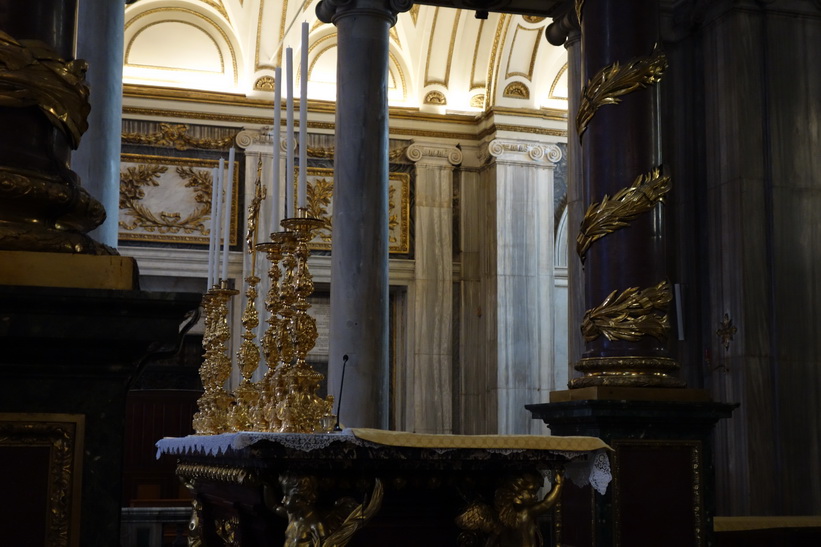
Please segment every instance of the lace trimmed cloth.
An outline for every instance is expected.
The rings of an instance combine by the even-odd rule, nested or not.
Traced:
[[[369,447],[387,446],[421,448],[428,448],[440,453],[461,449],[479,449],[494,453],[510,454],[527,450],[543,450],[566,458],[565,475],[579,487],[589,484],[603,495],[611,479],[608,451],[610,447],[598,438],[590,437],[569,437],[526,435],[455,435],[421,434],[370,429],[353,428],[333,433],[314,433],[310,434],[255,432],[240,432],[215,435],[192,435],[181,438],[164,438],[157,442],[157,458],[164,454],[186,455],[195,453],[219,456],[230,450],[241,450],[262,441],[273,442],[290,449],[307,452],[326,448],[334,443],[347,443],[358,446]]]

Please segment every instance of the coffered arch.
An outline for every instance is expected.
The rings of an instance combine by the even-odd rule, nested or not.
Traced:
[[[128,10],[124,30],[124,80],[128,83],[170,86],[217,91],[233,91],[245,84],[242,80],[243,67],[241,47],[221,5],[198,2],[168,2],[144,0]]]
[[[319,22],[314,11],[319,0],[143,0],[126,9],[126,47],[124,81],[129,84],[179,87],[194,90],[221,91],[263,99],[272,99],[274,67],[282,65],[284,47],[294,47],[298,59],[300,21],[310,24],[309,59],[309,99],[333,100],[335,96],[336,39],[334,26]],[[476,19],[474,12],[429,5],[414,5],[409,12],[400,13],[390,33],[389,104],[436,112],[480,113],[493,107],[533,109],[566,109],[566,79],[562,73],[567,58],[564,49],[550,46],[543,35],[550,19],[509,14],[490,13],[486,19]]]

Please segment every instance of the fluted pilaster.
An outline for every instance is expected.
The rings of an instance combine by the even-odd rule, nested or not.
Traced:
[[[476,433],[494,429],[500,433],[508,434],[541,431],[528,417],[523,405],[542,399],[542,395],[552,388],[553,314],[551,299],[553,284],[553,167],[561,158],[561,150],[554,145],[521,141],[494,139],[478,153],[484,164],[479,183],[484,216],[476,227],[482,230],[483,250],[479,257],[480,283],[467,283],[462,290],[481,291],[481,295],[463,293],[463,301],[470,304],[462,313],[480,315],[482,322],[470,321],[465,322],[483,328],[482,332],[463,332],[465,343],[484,345],[483,370],[467,370],[462,377],[463,420],[465,432]],[[472,416],[481,417],[487,400],[493,400],[492,393],[496,398],[495,424],[471,423]]]
[[[415,163],[414,245],[415,273],[410,298],[412,309],[412,341],[404,385],[404,429],[429,433],[448,433],[452,431],[452,378],[453,350],[452,346],[453,302],[453,168],[462,162],[462,152],[458,148],[434,143],[413,143],[406,152],[407,157]]]

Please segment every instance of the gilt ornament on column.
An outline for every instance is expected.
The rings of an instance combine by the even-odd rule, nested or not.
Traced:
[[[86,62],[74,58],[76,1],[44,2],[38,10],[24,2],[0,1],[3,16],[0,23],[0,85],[0,186],[0,249],[95,254],[117,254],[113,250],[85,235],[105,221],[104,207],[82,188],[78,177],[69,167],[71,149],[76,149],[88,126],[89,90],[85,82]]]
[[[680,366],[670,352],[670,311],[673,301],[668,269],[665,201],[674,184],[663,171],[658,133],[658,85],[667,66],[667,58],[659,46],[659,8],[656,0],[639,0],[627,6],[614,0],[583,0],[575,2],[576,16],[581,22],[584,65],[588,73],[576,120],[583,158],[583,195],[588,204],[577,240],[577,253],[585,269],[585,308],[581,331],[585,341],[585,353],[575,367],[584,376],[570,380],[570,388],[597,386],[656,387],[684,387],[674,375]]]

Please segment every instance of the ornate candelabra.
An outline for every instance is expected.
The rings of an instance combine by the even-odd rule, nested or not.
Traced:
[[[317,393],[323,376],[312,368],[305,359],[317,340],[316,322],[308,313],[310,306],[308,299],[315,289],[308,265],[308,244],[315,230],[323,225],[320,220],[308,217],[305,209],[299,209],[297,217],[282,220],[284,231],[273,233],[270,241],[256,244],[256,228],[260,203],[265,197],[260,185],[258,172],[256,195],[249,209],[247,247],[251,257],[251,274],[245,280],[246,303],[242,317],[242,341],[235,362],[243,379],[231,395],[223,387],[231,373],[232,363],[227,351],[227,343],[231,335],[227,320],[229,299],[240,291],[228,289],[225,281],[209,290],[203,298],[205,329],[203,340],[205,356],[200,372],[205,390],[198,403],[199,409],[194,418],[194,429],[199,434],[216,434],[228,431],[263,431],[308,433],[328,430],[328,424],[333,424],[332,397],[321,398]],[[255,274],[257,252],[265,253],[269,261],[270,286],[265,299],[265,308],[268,314],[266,331],[258,342],[254,332],[260,322],[255,302],[258,294],[257,287],[261,280]],[[254,382],[253,377],[263,356],[268,369],[261,380]]]

